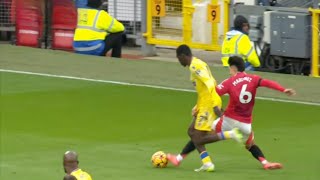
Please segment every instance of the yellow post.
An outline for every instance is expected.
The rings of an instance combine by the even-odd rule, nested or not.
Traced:
[[[152,9],[151,5],[152,5],[150,1],[147,1],[147,7],[146,5],[147,11],[146,17],[147,21],[146,27],[147,26],[146,31],[147,32],[142,35],[147,38],[147,43],[152,37]]]
[[[224,6],[223,4],[224,8],[223,6],[224,10],[224,21],[223,19],[224,27],[224,34],[226,34],[229,30],[229,8],[230,0],[224,0]]]
[[[311,75],[314,77],[319,77],[319,28],[318,30],[319,24],[319,18],[320,10],[313,9],[309,9],[312,13],[312,62]]]
[[[212,45],[215,46],[213,45],[218,45],[218,35],[219,33],[218,28],[218,24],[216,23],[212,23]],[[214,5],[218,5],[218,0],[211,0],[211,4]]]
[[[183,8],[182,12],[183,18],[183,42],[186,44],[191,44],[192,42],[192,21],[194,9],[194,6],[192,4],[192,0],[183,0]]]

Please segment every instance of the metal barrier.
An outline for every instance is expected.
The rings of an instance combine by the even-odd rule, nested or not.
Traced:
[[[279,0],[277,1],[280,6],[285,7],[293,7],[306,8],[313,7],[313,0]]]
[[[8,0],[1,0],[0,3],[0,31],[15,31],[14,18],[15,8],[12,2],[14,1]]]
[[[141,5],[143,0],[108,0],[108,13],[115,18],[123,23],[126,28],[126,33],[128,38],[133,38],[135,39],[140,32],[141,34]]]
[[[223,23],[223,35],[229,28],[229,0],[222,0],[219,5],[219,0],[203,1],[181,0],[183,1],[175,0],[149,0],[146,7],[147,15],[147,31],[143,35],[147,40],[148,44],[171,46],[178,46],[182,44],[187,44],[192,48],[207,50],[219,51],[221,47],[218,36],[219,32],[218,23]],[[222,17],[221,12],[223,12],[223,20]]]
[[[319,37],[320,33],[319,29],[320,25],[319,22],[320,10],[318,9],[314,9],[310,8],[309,10],[311,11],[312,15],[312,59],[311,66],[312,64],[311,71],[311,76],[316,77],[320,77],[319,70],[320,66],[319,61],[319,50],[320,52],[319,45],[320,41]]]

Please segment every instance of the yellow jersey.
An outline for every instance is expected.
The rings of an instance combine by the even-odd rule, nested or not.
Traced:
[[[216,81],[213,77],[209,67],[206,63],[201,60],[197,58],[193,57],[191,64],[189,68],[191,73],[191,80],[193,84],[194,85],[198,95],[197,104],[197,109],[213,109],[213,107],[217,106],[221,109],[222,102],[220,97],[217,93],[215,89],[216,84],[217,85]]]
[[[91,176],[86,172],[85,172],[80,169],[78,169],[74,171],[70,174],[75,177],[76,177],[77,180],[92,180]]]

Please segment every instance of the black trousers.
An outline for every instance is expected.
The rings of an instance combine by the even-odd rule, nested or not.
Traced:
[[[121,57],[122,45],[122,40],[123,32],[118,32],[120,33],[112,33],[106,36],[105,41],[105,48],[101,56],[105,56],[108,51],[112,49],[112,54],[111,56],[116,58],[120,58]]]

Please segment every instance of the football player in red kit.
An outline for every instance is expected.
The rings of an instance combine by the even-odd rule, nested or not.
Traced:
[[[258,87],[265,87],[282,92],[290,96],[295,95],[295,91],[292,89],[286,89],[284,88],[276,82],[266,79],[264,79],[257,75],[249,74],[244,73],[245,67],[243,59],[237,56],[229,57],[229,68],[231,77],[225,80],[219,85],[216,88],[217,93],[221,96],[228,93],[230,97],[229,103],[223,115],[213,123],[212,129],[217,133],[230,130],[234,128],[238,128],[242,132],[245,142],[246,149],[248,149],[256,159],[260,161],[264,169],[278,169],[282,168],[282,164],[267,161],[260,148],[254,143],[254,134],[252,130],[252,113],[255,101],[256,92]],[[180,154],[176,156],[168,153],[168,160],[175,165],[178,166],[185,157],[188,154],[194,150],[194,146],[191,140],[189,141]],[[194,116],[198,112],[193,112]]]

